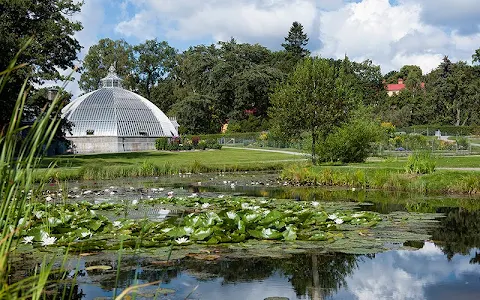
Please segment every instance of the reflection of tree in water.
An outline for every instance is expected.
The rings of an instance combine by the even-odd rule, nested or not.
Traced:
[[[182,262],[182,268],[217,276],[223,278],[225,283],[244,281],[259,280],[267,278],[271,276],[276,272],[288,277],[292,285],[298,296],[303,296],[308,295],[313,299],[321,299],[336,292],[338,289],[346,285],[345,278],[353,272],[357,266],[358,255],[354,255],[335,253],[318,255],[310,254],[295,255],[289,258],[251,258],[206,262],[192,259],[188,259]]]
[[[92,281],[101,285],[104,290],[111,291],[116,287],[123,288],[135,284],[135,275],[140,282],[151,282],[161,280],[164,284],[179,276],[181,272],[187,271],[193,274],[199,281],[215,277],[222,277],[225,283],[232,283],[266,279],[277,273],[288,278],[298,296],[308,296],[313,299],[322,299],[334,293],[346,284],[345,278],[351,274],[357,267],[358,255],[353,255],[337,253],[331,254],[306,254],[294,255],[288,258],[249,257],[238,259],[221,259],[214,261],[205,261],[188,257],[171,266],[154,266],[151,259],[124,258],[122,261],[118,280],[115,286],[117,266],[110,261],[102,260],[88,262],[88,265],[110,265],[114,269],[107,271],[89,271],[88,273]]]
[[[345,278],[353,272],[357,267],[357,261],[360,256],[340,253],[335,253],[326,255],[299,255],[294,257],[290,260],[283,261],[282,268],[286,275],[291,275],[290,280],[298,296],[308,295],[313,299],[322,299],[334,293],[342,287],[346,286]]]
[[[124,288],[136,284],[136,279],[140,282],[152,282],[162,280],[163,283],[169,283],[171,279],[177,277],[180,272],[179,266],[159,267],[157,268],[152,266],[149,262],[143,259],[139,259],[138,257],[124,257],[121,262],[119,275],[118,276],[118,281],[116,277],[117,267],[116,262],[104,260],[93,261],[86,264],[86,267],[98,265],[108,265],[113,268],[107,272],[103,271],[88,271],[90,277],[97,275],[99,276],[93,280],[100,284],[102,288],[107,291],[111,291],[116,288]]]
[[[440,225],[432,233],[432,239],[439,242],[439,244],[449,260],[456,254],[469,255],[472,248],[480,248],[480,212],[478,211],[471,212],[461,208],[455,208],[449,209],[440,209],[440,211],[446,214],[446,217],[440,219]],[[479,253],[469,262],[474,263],[478,263],[479,259],[478,260]]]

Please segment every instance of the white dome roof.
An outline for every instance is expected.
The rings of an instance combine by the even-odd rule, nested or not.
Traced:
[[[121,88],[121,80],[116,76],[114,68],[110,68],[108,76],[102,80],[103,87],[95,91],[86,94],[74,100],[65,107],[62,111],[62,116],[74,124],[71,136],[68,132],[67,136],[75,137],[88,136],[149,137],[167,137],[178,136],[177,130],[168,117],[156,106],[144,97],[127,90]]]

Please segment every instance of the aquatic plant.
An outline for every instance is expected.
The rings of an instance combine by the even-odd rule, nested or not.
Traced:
[[[11,284],[8,277],[9,263],[9,258],[12,252],[18,247],[19,239],[30,226],[33,215],[33,207],[30,202],[36,197],[36,190],[42,187],[33,185],[33,170],[38,164],[43,152],[49,145],[52,140],[59,125],[59,109],[60,99],[59,94],[42,112],[31,126],[27,127],[22,124],[22,114],[24,110],[27,94],[27,81],[26,79],[19,93],[9,124],[0,134],[0,229],[0,299],[39,299],[42,295],[45,286],[52,266],[45,258],[37,273],[18,282]],[[19,56],[34,39],[29,39],[11,62],[7,69],[0,73],[0,93],[9,82],[11,74],[25,65],[15,65]],[[44,235],[42,243],[46,246],[53,244],[57,238]],[[33,242],[32,236],[27,235],[22,239],[25,244]],[[21,134],[28,131],[24,139]]]

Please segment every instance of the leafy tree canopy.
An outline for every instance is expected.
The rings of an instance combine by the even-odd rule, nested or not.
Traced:
[[[57,68],[64,69],[74,66],[74,62],[77,58],[77,54],[81,47],[78,41],[74,37],[74,33],[82,29],[81,23],[72,21],[69,17],[80,11],[82,2],[72,0],[0,0],[0,70],[4,71],[25,41],[33,36],[35,40],[22,53],[17,62],[19,64],[26,63],[29,67],[22,68],[16,72],[0,95],[0,105],[2,109],[0,113],[0,129],[9,122],[14,103],[18,92],[25,79],[29,76],[29,84],[40,83],[44,80],[63,79]]]

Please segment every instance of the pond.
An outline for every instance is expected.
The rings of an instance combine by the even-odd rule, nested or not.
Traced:
[[[240,246],[223,247],[219,245],[199,248],[194,245],[173,248],[170,261],[165,259],[166,250],[150,248],[119,255],[118,251],[89,251],[86,256],[73,255],[69,263],[73,266],[70,276],[76,278],[76,284],[67,286],[74,299],[110,299],[131,285],[162,281],[139,289],[134,293],[137,299],[375,299],[480,299],[480,199],[448,196],[444,197],[331,188],[291,187],[277,180],[275,174],[264,173],[220,174],[201,175],[183,174],[174,177],[98,182],[71,182],[63,187],[73,201],[88,201],[92,203],[119,203],[138,199],[142,201],[168,196],[170,191],[183,200],[194,194],[196,198],[217,199],[221,197],[253,197],[263,199],[287,199],[296,203],[318,203],[328,211],[337,211],[339,207],[353,211],[377,213],[383,215],[383,221],[369,232],[343,228],[346,242],[297,242],[291,247],[293,242],[269,241],[253,244],[245,242]],[[142,207],[128,212],[131,218],[150,217],[148,213],[157,214],[154,208]],[[155,202],[155,208],[165,210],[169,201]],[[28,266],[17,266],[16,273],[27,272]],[[173,210],[168,218],[174,219],[179,216]],[[363,244],[370,234],[372,238],[369,244]],[[52,193],[56,186],[50,186],[48,193]],[[217,205],[210,199],[211,206]]]

